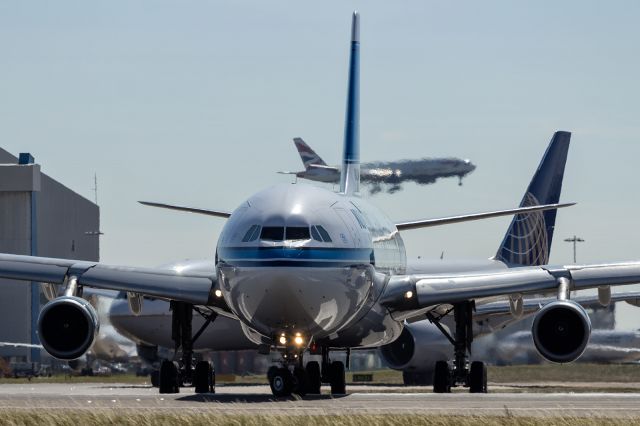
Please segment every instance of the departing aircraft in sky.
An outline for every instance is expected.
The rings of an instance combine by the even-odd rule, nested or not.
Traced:
[[[401,185],[406,182],[413,182],[424,185],[433,183],[439,178],[457,176],[461,186],[463,177],[475,170],[476,166],[469,161],[451,157],[452,158],[426,158],[409,160],[385,161],[364,163],[360,164],[360,175],[361,183],[369,185],[370,194],[381,192],[386,184],[386,192],[393,193],[401,190]],[[294,138],[294,142],[306,170],[297,172],[282,171],[281,174],[292,174],[297,177],[320,182],[337,184],[340,180],[341,168],[336,166],[327,165],[321,157],[301,138]]]
[[[256,193],[231,212],[152,203],[148,204],[227,219],[217,243],[214,263],[204,268],[187,264],[173,269],[113,266],[97,262],[5,254],[0,254],[0,277],[42,283],[51,290],[62,284],[61,295],[43,306],[38,322],[38,336],[48,353],[60,359],[77,359],[91,346],[100,324],[95,310],[81,295],[84,287],[126,291],[132,312],[142,312],[143,295],[171,301],[173,342],[183,355],[178,362],[164,361],[160,366],[159,387],[162,393],[179,392],[179,384],[193,383],[197,392],[209,392],[212,385],[211,365],[204,361],[193,366],[193,347],[204,329],[193,330],[193,310],[205,317],[204,328],[221,316],[237,321],[246,336],[263,353],[273,352],[278,362],[267,373],[273,395],[319,393],[322,382],[330,384],[332,394],[345,394],[345,364],[332,358],[332,352],[387,345],[400,337],[407,322],[428,318],[446,335],[455,350],[453,360],[439,359],[434,366],[434,392],[450,392],[453,386],[468,386],[471,392],[487,392],[486,366],[479,360],[471,362],[469,349],[474,333],[473,309],[506,296],[513,318],[522,317],[527,295],[554,292],[557,297],[535,313],[532,334],[537,350],[547,359],[564,364],[579,358],[587,345],[592,326],[583,307],[571,299],[571,291],[591,288],[598,289],[600,303],[609,304],[612,286],[640,283],[640,262],[581,265],[547,265],[557,209],[571,205],[559,203],[563,171],[571,133],[557,131],[518,208],[440,218],[393,222],[360,195],[359,94],[359,15],[354,13],[352,22],[345,134],[339,192],[302,184],[279,184]],[[402,234],[416,229],[507,215],[516,215],[494,258],[475,263],[408,264]],[[307,353],[321,355],[321,361],[303,362]],[[441,322],[452,317],[454,333],[448,332]]]

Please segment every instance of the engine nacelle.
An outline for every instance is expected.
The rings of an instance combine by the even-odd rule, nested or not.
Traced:
[[[532,328],[532,334],[535,346],[540,354],[549,361],[560,363],[570,363],[580,357],[586,348],[591,334],[591,322],[585,310],[578,304],[569,300],[559,300],[545,305],[535,316]]]
[[[44,305],[38,320],[38,331],[40,340],[45,350],[54,357],[63,360],[71,360],[79,358],[91,347],[99,330],[99,320],[95,310],[87,300],[73,296],[61,296]]]
[[[437,328],[436,326],[426,320],[406,325],[398,339],[391,343],[380,347],[380,353],[385,362],[390,368],[407,372],[431,372],[436,361],[444,359],[450,359],[453,355],[452,345]]]

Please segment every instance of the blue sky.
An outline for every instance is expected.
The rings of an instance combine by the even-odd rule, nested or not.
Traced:
[[[434,156],[457,156],[471,159],[479,167],[459,188],[454,178],[429,186],[407,185],[404,192],[372,198],[393,220],[414,219],[516,206],[554,130],[573,131],[562,199],[579,205],[559,212],[551,262],[570,263],[572,247],[561,239],[576,234],[588,241],[579,247],[578,261],[591,262],[640,258],[640,241],[636,238],[638,213],[636,164],[640,155],[639,100],[640,3],[634,1],[444,2],[335,1],[314,5],[305,2],[117,1],[100,3],[76,1],[42,2],[2,1],[0,7],[0,144],[12,153],[30,151],[46,173],[91,199],[94,173],[98,174],[103,237],[102,260],[109,263],[152,266],[177,259],[212,256],[222,220],[156,210],[136,204],[140,199],[232,210],[260,187],[290,180],[274,171],[302,167],[291,139],[300,135],[328,162],[337,163],[341,150],[345,102],[350,14],[356,8],[362,14],[361,151],[363,161]],[[409,256],[488,257],[494,254],[510,219],[504,218],[405,233]]]

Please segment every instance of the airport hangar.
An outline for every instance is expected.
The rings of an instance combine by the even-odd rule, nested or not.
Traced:
[[[100,226],[98,206],[42,172],[40,165],[34,163],[34,158],[28,153],[21,153],[18,159],[0,147],[0,252],[16,254],[78,259],[92,261],[99,261],[99,234]],[[0,342],[39,344],[37,333],[37,320],[41,306],[46,302],[38,282],[26,286],[24,282],[0,279]],[[17,348],[0,346],[0,357],[17,362],[40,362],[41,350],[36,348]]]

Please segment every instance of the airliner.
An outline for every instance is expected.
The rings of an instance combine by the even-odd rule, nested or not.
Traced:
[[[392,194],[402,189],[402,183],[413,181],[417,184],[423,185],[435,183],[438,178],[457,176],[461,186],[463,178],[477,168],[469,159],[450,158],[428,158],[362,163],[360,169],[360,175],[361,183],[369,185],[371,194],[380,193],[386,184],[386,192]],[[294,138],[294,142],[306,170],[297,172],[281,171],[280,174],[292,174],[299,178],[328,183],[338,183],[340,179],[340,167],[327,165],[321,157],[301,138]]]
[[[400,337],[407,321],[427,318],[438,327],[445,317],[453,318],[455,333],[439,327],[454,347],[453,360],[437,360],[434,370],[434,392],[450,392],[454,386],[468,387],[471,392],[487,392],[487,370],[482,361],[470,361],[469,349],[473,336],[473,308],[506,296],[514,317],[522,317],[525,295],[552,292],[557,296],[534,315],[532,334],[537,350],[550,361],[565,363],[578,359],[587,345],[592,326],[583,307],[571,300],[571,291],[595,287],[602,305],[611,301],[611,286],[640,283],[640,261],[581,265],[547,265],[557,210],[573,203],[559,203],[562,171],[571,133],[557,131],[545,156],[551,160],[538,169],[519,208],[438,218],[393,222],[360,195],[359,84],[360,19],[356,12],[352,18],[345,130],[339,192],[301,184],[280,184],[255,193],[232,212],[158,203],[146,204],[226,219],[213,256],[215,269],[125,267],[87,261],[6,254],[0,254],[0,277],[37,283],[58,296],[43,306],[38,321],[38,334],[45,351],[59,359],[78,359],[91,345],[100,327],[95,309],[81,297],[84,287],[126,291],[132,312],[140,312],[144,296],[171,301],[173,338],[182,355],[179,360],[161,363],[158,387],[161,393],[179,392],[180,384],[193,384],[197,393],[211,392],[213,377],[211,365],[204,361],[193,363],[193,345],[204,330],[193,331],[193,311],[206,317],[206,327],[221,315],[238,321],[247,338],[257,345],[261,353],[273,353],[277,363],[268,370],[268,380],[274,396],[318,393],[323,382],[330,384],[332,394],[345,394],[345,363],[332,358],[332,353],[389,344]],[[515,214],[509,230],[495,257],[485,262],[430,269],[428,265],[408,267],[402,234],[411,230]],[[308,353],[319,354],[321,361],[303,362]]]

